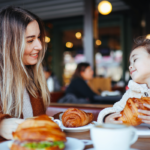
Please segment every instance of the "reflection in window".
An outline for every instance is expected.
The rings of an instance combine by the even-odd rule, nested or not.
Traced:
[[[96,69],[96,75],[98,76],[107,77],[111,77],[112,81],[114,81],[116,82],[120,80],[122,76],[123,71],[122,68],[122,55],[123,55],[120,44],[120,28],[118,27],[106,27],[104,28],[99,28],[99,39],[101,42],[101,44],[99,46],[96,42],[95,44],[96,54],[95,53]]]

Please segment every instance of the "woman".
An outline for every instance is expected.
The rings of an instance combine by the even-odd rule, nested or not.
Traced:
[[[45,53],[45,37],[44,30],[42,24],[40,20],[37,16],[26,10],[16,7],[9,7],[4,9],[0,13],[0,136],[6,139],[12,139],[12,132],[16,130],[17,126],[26,118],[35,116],[40,115],[45,113],[46,108],[50,102],[48,89],[46,85],[46,82],[43,71],[42,63]]]
[[[87,84],[87,81],[93,78],[93,72],[92,68],[91,68],[89,63],[83,62],[85,63],[82,63],[78,64],[78,65],[73,76],[73,78],[71,82],[66,91],[66,94],[72,94],[76,96],[78,98],[83,98],[87,100],[88,103],[93,102],[94,98],[94,96],[97,94],[93,92]]]

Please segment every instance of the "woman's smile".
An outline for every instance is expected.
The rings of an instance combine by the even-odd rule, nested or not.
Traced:
[[[35,59],[38,58],[38,53],[34,53],[36,54],[31,54],[30,56]]]

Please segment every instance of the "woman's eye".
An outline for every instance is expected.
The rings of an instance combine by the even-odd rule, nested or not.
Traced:
[[[34,41],[32,40],[30,41],[28,41],[28,43],[32,43]]]
[[[136,60],[138,59],[134,59],[134,63]]]
[[[40,39],[41,39],[41,36],[37,37]]]

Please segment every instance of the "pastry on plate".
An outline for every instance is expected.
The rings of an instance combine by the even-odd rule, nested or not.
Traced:
[[[62,118],[62,122],[65,127],[80,127],[88,124],[92,122],[94,118],[94,115],[91,113],[87,113],[79,109],[75,108],[70,108],[68,109],[63,113]]]
[[[63,132],[62,131],[58,125],[46,115],[42,115],[38,117],[37,118],[25,120],[24,122],[20,124],[15,132],[13,132],[13,135],[14,141],[10,148],[12,150],[64,150],[65,147],[66,137],[65,133]]]

